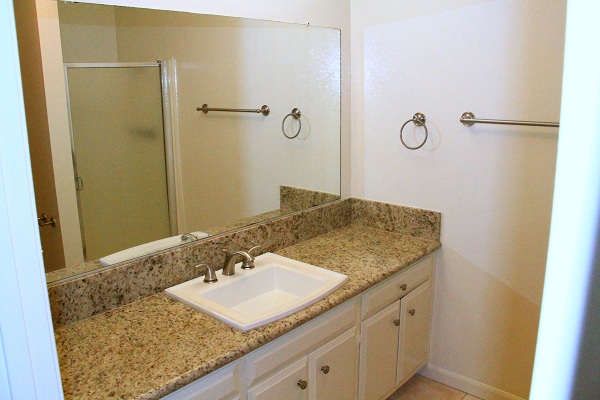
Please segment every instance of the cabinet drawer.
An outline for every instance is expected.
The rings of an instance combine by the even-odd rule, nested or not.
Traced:
[[[307,386],[302,387],[301,384],[307,385],[308,378],[307,371],[307,356],[286,367],[269,378],[253,387],[248,390],[248,400],[308,400],[308,395]]]
[[[404,296],[431,277],[434,260],[434,256],[430,256],[425,259],[391,277],[362,295],[361,316],[361,320],[366,319]]]
[[[169,400],[191,400],[214,399],[233,399],[236,394],[243,394],[245,387],[243,383],[243,368],[244,360],[242,359],[230,364],[180,389],[163,398]]]
[[[328,312],[303,326],[296,329],[246,356],[247,368],[247,386],[249,387],[267,376],[275,370],[301,356],[306,354],[315,347],[331,339],[356,325],[358,309],[358,299],[353,299]]]

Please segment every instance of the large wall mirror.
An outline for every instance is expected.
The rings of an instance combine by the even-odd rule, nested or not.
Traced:
[[[67,100],[68,132],[50,132],[50,136],[60,134],[70,147],[72,170],[65,174],[54,166],[55,190],[69,182],[73,207],[61,207],[56,226],[40,226],[44,254],[54,250],[44,241],[45,231],[59,230],[64,254],[78,247],[81,256],[66,256],[56,261],[46,260],[48,283],[118,263],[122,258],[105,256],[138,246],[138,256],[206,237],[330,201],[340,197],[340,30],[285,23],[105,5],[58,2],[62,76],[44,76],[44,80],[64,78],[64,94]],[[67,218],[78,222],[77,232],[68,232]],[[241,109],[248,112],[212,111],[212,109]],[[47,89],[48,115],[53,112]],[[32,164],[40,163],[32,150]],[[58,202],[69,196],[58,193]],[[255,113],[265,105],[269,111]],[[206,103],[209,112],[201,110]]]

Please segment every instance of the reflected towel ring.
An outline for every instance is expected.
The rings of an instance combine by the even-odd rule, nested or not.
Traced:
[[[426,142],[428,138],[428,130],[425,124],[426,118],[424,114],[418,112],[414,114],[412,119],[406,121],[402,126],[400,130],[400,139],[403,145],[408,149],[412,150],[416,150],[422,147]],[[425,130],[425,137],[422,143],[415,147],[408,146],[403,139],[403,129],[409,122],[413,122],[417,126],[422,126]]]
[[[289,139],[293,139],[297,137],[300,133],[302,127],[300,118],[301,116],[301,111],[297,108],[293,108],[291,112],[284,117],[281,127],[282,127],[282,132],[285,137]],[[285,131],[284,126],[286,119],[291,116],[298,121],[299,125],[298,131],[292,136],[287,135]]]

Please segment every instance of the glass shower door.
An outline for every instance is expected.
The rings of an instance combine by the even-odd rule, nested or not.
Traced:
[[[137,245],[170,236],[171,232],[170,226],[160,72],[159,66],[132,67],[72,66],[67,65],[67,72],[72,141],[81,228],[85,259],[92,260]]]

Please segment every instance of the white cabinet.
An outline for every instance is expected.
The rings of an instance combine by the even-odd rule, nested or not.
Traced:
[[[298,358],[308,355],[311,351],[351,329],[356,329],[359,309],[359,299],[351,299],[304,325],[252,352],[245,357],[247,361],[247,387],[251,387]]]
[[[284,399],[295,400],[307,400],[308,396],[307,383],[308,385],[307,366],[307,357],[303,357],[289,366],[279,371],[269,378],[252,387],[248,392],[248,400],[280,400]]]
[[[248,391],[248,400],[280,400],[284,399],[297,400],[347,400],[356,398],[357,382],[357,358],[358,354],[357,347],[356,332],[353,328],[284,368],[280,369],[271,376],[251,387]]]
[[[360,326],[359,400],[381,400],[387,397],[426,364],[428,356],[432,298],[431,284],[433,259],[431,257],[412,267],[404,273],[400,273],[362,295],[362,314],[364,320]]]
[[[356,330],[353,328],[311,353],[308,358],[309,366],[309,400],[347,400],[356,398],[357,388],[358,347],[356,334]]]
[[[287,367],[277,369],[275,373],[253,385],[248,392],[248,400],[284,399],[333,400],[347,400],[356,398],[357,385],[358,347],[355,326],[347,331],[302,357]]]
[[[397,382],[401,383],[424,365],[428,358],[432,298],[431,291],[431,285],[428,280],[401,300],[400,317],[399,354],[397,372]]]
[[[361,295],[361,321],[366,319],[409,293],[421,284],[431,278],[433,269],[433,257],[428,257],[405,270],[387,279],[381,283],[370,289]]]
[[[360,384],[360,399],[369,400],[377,400],[389,393],[396,385],[396,371],[398,359],[399,315],[399,300],[361,323],[360,373],[359,378]]]
[[[163,398],[169,400],[200,400],[215,399],[224,400],[242,400],[246,399],[245,386],[245,376],[244,359],[240,359],[192,383]]]

